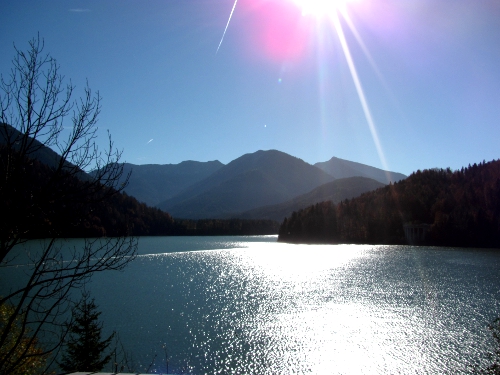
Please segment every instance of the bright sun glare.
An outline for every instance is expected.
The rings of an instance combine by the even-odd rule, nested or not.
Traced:
[[[348,66],[370,131],[381,162],[385,170],[389,170],[385,158],[374,121],[359,76],[344,32],[344,28],[340,20],[341,17],[352,33],[370,62],[374,65],[373,61],[368,51],[349,16],[348,8],[348,4],[363,0],[281,0],[281,5],[277,7],[263,7],[266,9],[283,16],[284,21],[282,25],[289,25],[287,18],[288,13],[283,11],[282,5],[284,1],[290,1],[290,4],[295,4],[301,11],[304,16],[310,15],[319,19],[326,18],[329,20],[324,24],[335,30]],[[278,26],[281,24],[279,19],[274,18],[275,13],[263,18],[273,20],[272,26],[264,29],[271,32],[267,39],[267,46],[272,48],[274,51],[284,47],[289,54],[290,47],[296,44],[285,42],[292,40],[288,34],[297,34],[284,32],[284,28]],[[230,14],[216,52],[217,53],[220,48],[237,4],[239,0],[234,0]],[[281,31],[276,35],[276,30]],[[274,0],[270,0],[268,4]]]
[[[330,16],[334,14],[337,10],[343,11],[347,3],[354,1],[355,0],[292,0],[302,11],[302,15],[312,15],[316,17],[321,17]]]

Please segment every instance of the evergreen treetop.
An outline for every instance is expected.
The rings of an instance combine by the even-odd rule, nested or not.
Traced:
[[[101,341],[101,333],[103,325],[98,320],[101,313],[97,309],[94,299],[90,299],[89,293],[85,292],[82,297],[81,301],[73,308],[73,322],[69,328],[69,339],[67,340],[65,352],[59,365],[62,370],[67,372],[80,371],[96,372],[101,371],[111,358],[111,354],[103,356],[115,334],[111,334],[107,339]]]

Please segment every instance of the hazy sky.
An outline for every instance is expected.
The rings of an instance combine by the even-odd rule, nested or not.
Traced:
[[[124,149],[123,160],[135,164],[167,164],[188,160],[228,162],[246,153],[270,149],[283,151],[311,163],[327,160],[334,156],[407,174],[418,169],[438,167],[456,169],[471,163],[500,158],[500,2],[496,0],[355,0],[328,12],[320,1],[317,13],[302,8],[298,0],[238,0],[219,50],[219,45],[234,4],[232,0],[150,0],[146,1],[2,0],[0,4],[0,73],[8,75],[14,53],[13,43],[21,49],[26,49],[28,40],[40,33],[45,41],[46,51],[58,60],[63,74],[75,84],[79,96],[86,80],[104,97],[99,126],[103,140],[108,128],[118,148]]]

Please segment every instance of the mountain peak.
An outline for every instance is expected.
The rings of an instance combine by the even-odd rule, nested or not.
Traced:
[[[260,150],[253,153],[245,154],[222,167],[210,176],[185,190],[180,194],[158,205],[162,209],[166,210],[176,217],[191,218],[216,218],[262,206],[274,203],[280,203],[307,192],[320,185],[334,179],[331,175],[297,158],[277,150]]]

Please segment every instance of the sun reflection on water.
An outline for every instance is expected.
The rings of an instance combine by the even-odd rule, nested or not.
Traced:
[[[294,245],[271,242],[255,242],[239,238],[211,239],[204,252],[198,239],[190,239],[192,251],[183,251],[177,238],[167,240],[153,239],[144,242],[143,256],[131,265],[124,274],[102,282],[104,298],[99,299],[104,318],[120,323],[114,328],[129,340],[129,344],[141,357],[146,366],[152,361],[147,356],[157,342],[168,343],[173,372],[224,374],[306,374],[398,374],[466,373],[465,364],[484,350],[484,338],[488,333],[482,331],[500,305],[500,295],[498,291],[500,258],[496,255],[396,246],[333,245]],[[134,295],[134,305],[130,304],[130,295]],[[479,268],[483,277],[476,277]],[[140,328],[134,328],[140,320]]]
[[[313,245],[307,245],[307,251],[304,251],[304,246],[295,246],[287,244],[251,243],[247,249],[238,250],[238,249],[233,250],[230,255],[243,271],[250,273],[253,278],[256,274],[271,280],[300,282],[305,281],[310,282],[315,279],[324,277],[324,273],[334,268],[345,266],[363,256],[369,250],[374,246],[341,245],[337,246]],[[324,260],[318,263],[318,259]]]
[[[437,317],[435,298],[428,297],[430,280],[423,280],[418,290],[409,290],[396,282],[390,286],[373,274],[360,273],[359,265],[377,259],[377,255],[386,250],[382,247],[351,245],[326,246],[322,245],[295,246],[282,244],[251,243],[247,248],[221,252],[216,256],[224,258],[222,269],[233,271],[220,273],[219,281],[235,305],[225,310],[216,318],[226,330],[222,335],[225,343],[236,350],[229,356],[219,353],[220,364],[227,370],[246,373],[332,373],[339,374],[408,373],[413,372],[432,373],[443,351],[448,351],[448,359],[459,355],[455,348],[442,347],[447,329]],[[416,270],[417,274],[421,276],[422,270]]]
[[[250,316],[243,315],[239,324],[242,328],[251,321],[251,331],[242,330],[244,340],[252,344],[254,355],[264,356],[268,373],[369,373],[377,362],[374,358],[379,357],[388,360],[384,354],[391,349],[386,336],[392,317],[374,317],[372,311],[354,300],[351,304],[340,290],[345,287],[342,277],[344,271],[358,261],[373,254],[374,246],[354,246],[350,245],[336,246],[309,245],[306,252],[303,246],[252,244],[249,251],[236,249],[227,254],[233,267],[239,267],[239,278],[253,281],[249,287],[260,292],[251,295],[262,302]]]

